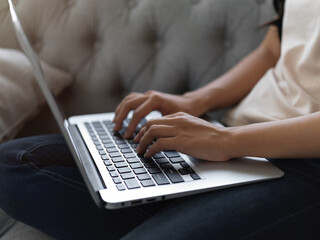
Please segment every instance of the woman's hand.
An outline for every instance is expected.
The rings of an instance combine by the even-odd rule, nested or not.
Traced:
[[[203,114],[196,105],[194,96],[191,94],[186,94],[181,96],[169,94],[162,93],[154,91],[149,91],[143,94],[139,93],[132,93],[125,98],[118,106],[115,113],[115,117],[113,121],[115,124],[114,131],[118,131],[121,130],[123,121],[131,110],[134,110],[134,113],[126,133],[124,137],[127,138],[131,137],[142,118],[143,118],[151,112],[156,110],[162,113],[162,115],[166,115],[178,112],[185,112],[194,115],[199,115]]]
[[[218,127],[197,117],[194,117],[185,113],[176,113],[159,119],[151,120],[142,128],[134,140],[140,142],[136,153],[142,154],[146,152],[145,157],[149,157],[152,156],[158,152],[164,150],[175,150],[203,160],[216,161],[226,161],[232,158],[228,153],[232,144],[232,138],[228,128]],[[156,141],[152,144],[147,152],[146,151],[148,147],[156,138]]]

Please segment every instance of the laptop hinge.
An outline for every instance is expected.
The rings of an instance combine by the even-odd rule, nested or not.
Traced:
[[[88,150],[85,143],[82,138],[76,125],[71,125],[71,124],[68,126],[69,132],[72,138],[73,144],[76,149],[79,161],[75,160],[78,164],[80,160],[80,166],[78,166],[78,167],[85,182],[94,200],[99,207],[102,207],[102,204],[100,196],[99,191],[106,188],[103,183],[92,158],[88,151]]]

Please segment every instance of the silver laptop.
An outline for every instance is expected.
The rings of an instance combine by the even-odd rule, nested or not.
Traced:
[[[201,160],[173,151],[160,152],[151,158],[140,158],[135,151],[137,144],[132,140],[124,139],[121,133],[114,133],[112,121],[115,113],[92,114],[65,118],[45,78],[39,60],[31,46],[15,11],[12,0],[8,0],[12,19],[18,40],[23,50],[31,63],[38,82],[65,139],[86,184],[94,200],[98,206],[110,209],[116,209],[194,194],[224,188],[282,177],[284,173],[265,159],[247,157],[226,162],[210,162]],[[160,117],[160,113],[152,112],[144,120]],[[129,120],[125,120],[124,126],[127,126]],[[145,123],[141,121],[140,127]]]

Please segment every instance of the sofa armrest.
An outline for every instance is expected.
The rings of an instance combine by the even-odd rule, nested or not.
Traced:
[[[45,101],[41,91],[35,78],[30,64],[27,58],[20,51],[9,49],[0,49],[0,142],[13,138],[15,135],[27,120],[35,116]],[[46,63],[42,62],[43,69],[47,79],[55,94],[59,93],[69,85],[73,81],[70,75],[56,68],[51,66]]]

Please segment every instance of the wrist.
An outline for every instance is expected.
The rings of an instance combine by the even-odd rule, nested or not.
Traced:
[[[200,116],[211,110],[211,109],[210,105],[211,101],[210,95],[205,93],[199,89],[199,90],[188,92],[183,95],[183,96],[189,103],[191,114],[195,116]]]

